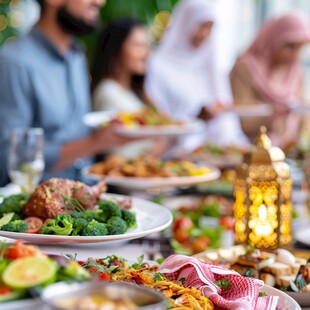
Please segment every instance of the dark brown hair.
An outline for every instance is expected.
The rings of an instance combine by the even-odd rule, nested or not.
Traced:
[[[94,58],[91,70],[92,82],[91,87],[93,91],[102,79],[112,76],[123,45],[125,41],[135,27],[144,25],[141,21],[130,18],[120,18],[109,23],[100,35],[98,40]],[[131,88],[139,98],[145,101],[145,97],[143,89],[144,79],[144,75],[134,75],[132,78]]]

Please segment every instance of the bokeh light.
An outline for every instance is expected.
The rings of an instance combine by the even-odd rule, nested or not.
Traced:
[[[0,31],[6,30],[5,29],[7,26],[7,19],[4,15],[0,15]]]
[[[11,27],[18,28],[22,26],[25,17],[23,13],[19,11],[15,11],[11,13],[9,17]]]
[[[15,9],[17,7],[21,4],[21,1],[19,0],[11,0],[10,3],[10,7],[11,9]]]
[[[150,27],[150,33],[151,37],[154,42],[159,43],[167,29],[170,25],[172,21],[172,17],[171,12],[167,11],[160,11],[154,16],[153,23]]]

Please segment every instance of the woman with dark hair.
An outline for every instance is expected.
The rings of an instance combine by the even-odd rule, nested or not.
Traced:
[[[92,86],[94,106],[94,110],[109,110],[129,112],[135,112],[141,109],[148,101],[147,97],[143,91],[144,77],[146,66],[146,62],[150,51],[149,46],[146,29],[140,21],[129,18],[123,18],[110,22],[100,36],[99,39],[92,69]]]

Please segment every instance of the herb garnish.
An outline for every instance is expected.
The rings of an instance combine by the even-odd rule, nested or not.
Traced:
[[[131,265],[133,266],[130,266],[134,269],[138,269],[142,268],[143,261],[144,259],[144,255],[140,255],[138,258],[138,262]]]
[[[223,278],[225,279],[216,280],[215,283],[216,285],[225,291],[228,291],[230,289],[231,285],[231,283],[230,283],[228,278]]]
[[[81,212],[85,211],[84,206],[83,208],[82,203],[86,200],[84,199],[75,199],[68,196],[62,195],[66,207],[70,207],[74,210],[80,212]]]
[[[82,267],[87,268],[88,268],[91,270],[96,270],[96,273],[100,273],[104,272],[110,274],[120,268],[117,266],[113,266],[107,267],[103,265],[97,263],[97,261],[93,258],[89,258],[87,262],[88,263],[83,264]]]
[[[158,272],[157,272],[154,277],[154,281],[156,282],[165,280],[164,276],[160,273]]]

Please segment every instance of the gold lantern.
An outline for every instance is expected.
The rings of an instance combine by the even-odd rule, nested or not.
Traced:
[[[290,178],[290,172],[288,164],[284,162],[285,156],[282,150],[277,147],[273,147],[269,138],[266,134],[266,129],[262,127],[261,132],[256,144],[249,152],[244,155],[243,162],[237,169],[237,174],[234,187],[235,201],[234,205],[235,227],[235,239],[236,243],[242,243],[251,244],[258,248],[271,248],[284,247],[290,244],[292,239],[291,232],[292,207],[291,198],[292,182]]]

